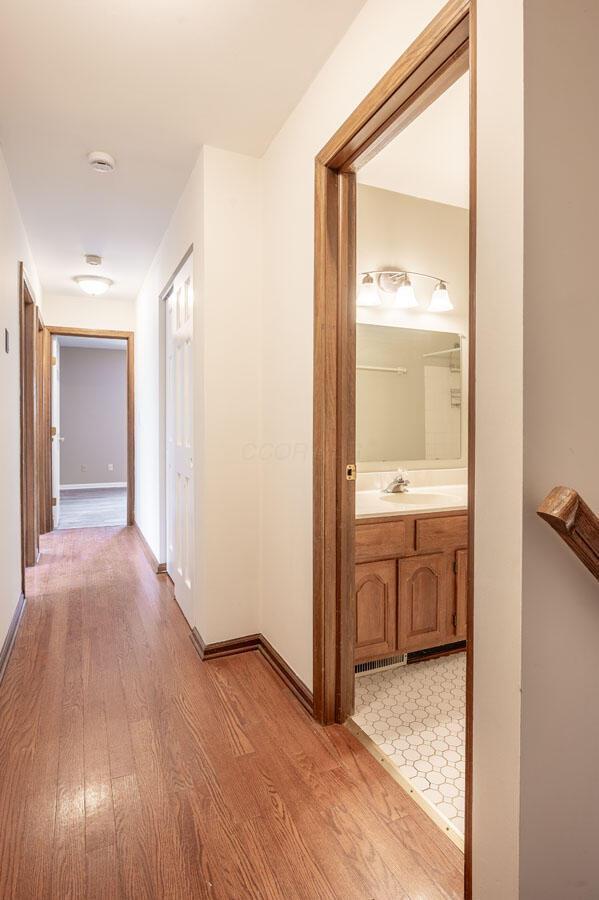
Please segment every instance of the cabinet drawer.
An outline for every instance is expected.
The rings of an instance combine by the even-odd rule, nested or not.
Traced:
[[[407,552],[413,552],[413,520],[398,520],[397,521],[376,523],[360,525],[356,526],[355,551],[356,562],[400,556]]]
[[[428,519],[419,519],[416,523],[416,552],[438,551],[462,548],[466,547],[468,543],[468,515],[454,516],[436,517]]]

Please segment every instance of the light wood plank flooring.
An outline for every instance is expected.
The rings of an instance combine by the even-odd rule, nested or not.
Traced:
[[[80,489],[61,491],[59,522],[57,528],[61,530],[77,528],[126,525],[127,519],[127,488],[102,488],[100,489]]]
[[[41,898],[257,898],[437,900],[462,897],[462,855],[344,727],[320,728],[305,712],[261,656],[253,652],[203,664],[197,656],[167,578],[154,575],[132,528],[57,531],[43,538],[40,564],[28,573],[28,605],[0,693],[0,898]]]

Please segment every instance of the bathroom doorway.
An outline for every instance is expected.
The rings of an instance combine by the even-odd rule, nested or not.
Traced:
[[[75,528],[133,525],[134,511],[134,386],[133,332],[97,331],[49,326],[48,354],[46,361],[46,379],[50,387],[51,442],[52,528],[60,530]]]
[[[470,3],[449,2],[319,153],[316,161],[314,555],[314,697],[316,718],[325,723],[348,723],[423,804],[423,784],[411,785],[389,750],[409,752],[403,764],[415,780],[430,772],[444,794],[430,783],[429,812],[465,848],[465,896],[470,897],[471,848],[472,614],[472,564],[474,425],[473,361],[475,209],[474,102],[475,91]],[[367,723],[382,720],[386,691],[393,738]],[[435,753],[442,737],[452,739],[445,752],[458,755],[450,759]],[[404,722],[425,700],[429,710],[440,710]],[[457,720],[438,706],[439,699],[446,705],[456,701]],[[424,732],[431,745],[414,755]],[[430,800],[439,793],[437,816]],[[451,178],[444,164],[455,161]]]

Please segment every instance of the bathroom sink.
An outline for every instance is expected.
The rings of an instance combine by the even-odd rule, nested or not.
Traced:
[[[441,493],[418,491],[417,489],[413,491],[401,493],[382,493],[380,499],[385,502],[390,503],[396,506],[417,506],[420,508],[434,508],[460,505],[460,500],[454,495]]]
[[[376,516],[391,516],[401,514],[412,514],[434,512],[464,508],[467,508],[467,484],[455,485],[450,484],[439,487],[410,487],[408,491],[403,493],[386,493],[380,490],[356,491],[356,518]]]

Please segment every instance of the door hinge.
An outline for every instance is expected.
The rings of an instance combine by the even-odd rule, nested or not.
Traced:
[[[57,363],[57,357],[53,356],[51,358],[51,365],[56,365]]]
[[[52,502],[51,504],[53,507],[57,505],[57,498],[53,497],[52,498]]]
[[[56,426],[51,426],[51,436],[53,437],[57,434],[57,430]]]
[[[457,630],[457,614],[454,612],[452,615],[452,624],[455,630],[456,628]]]
[[[346,467],[346,481],[356,481],[356,464],[348,464]]]
[[[458,571],[458,565],[457,560],[454,559],[453,564],[453,571],[456,575]]]

